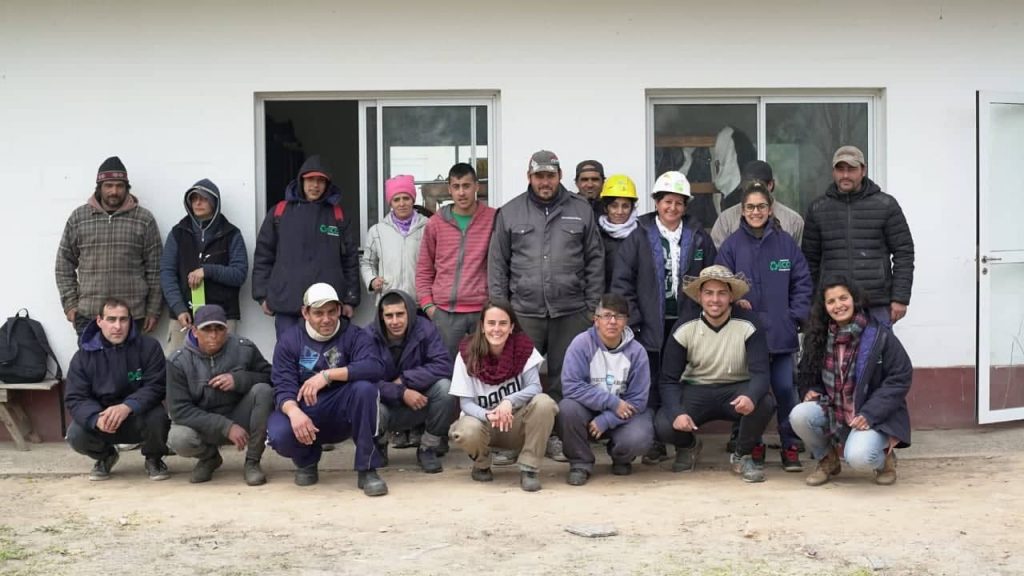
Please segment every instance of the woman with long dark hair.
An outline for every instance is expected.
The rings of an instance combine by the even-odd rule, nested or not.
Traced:
[[[520,482],[523,490],[533,492],[541,489],[538,473],[558,410],[556,402],[541,391],[539,368],[543,358],[518,323],[514,312],[507,302],[488,301],[481,311],[477,329],[463,340],[455,364],[450,394],[459,398],[462,415],[450,428],[449,436],[453,442],[464,450],[474,462],[471,475],[474,481],[487,482],[494,480],[491,468],[491,446],[519,451]]]
[[[793,409],[789,418],[793,429],[818,461],[817,468],[806,480],[808,485],[818,486],[841,472],[840,448],[848,465],[855,470],[873,471],[877,484],[890,485],[897,480],[895,449],[910,446],[910,422],[906,399],[912,380],[912,364],[902,345],[889,328],[871,317],[868,298],[849,278],[836,275],[823,280],[813,305],[798,376],[798,382],[804,401]]]

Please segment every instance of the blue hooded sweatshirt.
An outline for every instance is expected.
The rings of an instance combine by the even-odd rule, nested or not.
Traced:
[[[89,430],[95,429],[100,412],[109,407],[123,403],[130,407],[133,414],[142,415],[159,405],[165,398],[166,384],[165,358],[158,340],[137,333],[134,322],[130,323],[130,333],[123,343],[115,345],[106,340],[94,319],[85,329],[80,339],[80,346],[71,361],[66,384],[65,400],[68,409],[75,422]]]
[[[799,349],[798,328],[808,318],[813,287],[807,262],[800,248],[789,234],[782,231],[774,220],[769,221],[761,238],[757,238],[745,220],[741,219],[739,229],[724,241],[717,255],[716,263],[724,265],[734,272],[742,272],[747,278],[750,289],[745,298],[757,314],[761,329],[765,331],[769,352],[775,354],[795,352]]]
[[[595,412],[601,413],[594,419],[602,433],[626,423],[614,413],[621,399],[636,408],[638,413],[646,411],[651,383],[648,357],[644,347],[634,339],[632,330],[626,326],[620,345],[613,349],[608,349],[601,340],[595,328],[591,327],[574,338],[566,352],[562,374],[563,397],[574,400]]]
[[[408,323],[403,341],[399,345],[401,349],[396,362],[391,350],[392,344],[389,340],[383,318],[383,305],[378,303],[376,321],[364,328],[373,338],[376,352],[384,366],[384,377],[376,382],[383,402],[390,405],[401,404],[405,389],[409,388],[424,393],[438,381],[452,378],[453,364],[446,347],[436,327],[419,308],[413,298],[402,290],[390,290],[381,295],[381,302],[390,294],[400,295],[405,303],[408,316]],[[402,380],[401,385],[392,381],[400,376]]]

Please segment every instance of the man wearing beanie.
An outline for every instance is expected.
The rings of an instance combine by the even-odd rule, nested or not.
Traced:
[[[137,198],[132,194],[126,170],[120,159],[115,156],[106,159],[99,168],[94,192],[87,202],[73,211],[65,226],[56,257],[55,277],[63,309],[67,319],[80,335],[93,318],[100,314],[103,302],[108,298],[116,298],[127,303],[140,331],[151,332],[157,324],[162,300],[159,276],[161,241],[156,221],[148,210],[139,206]]]
[[[350,319],[361,298],[358,247],[349,228],[350,224],[340,205],[341,190],[333,184],[331,171],[318,155],[313,155],[303,163],[296,178],[286,188],[285,199],[270,209],[258,233],[253,261],[252,296],[261,306],[265,314],[275,317],[275,325],[278,338],[291,327],[302,323],[302,300],[304,287],[320,282],[330,284],[340,296],[342,314]]]
[[[556,401],[561,400],[561,371],[566,350],[576,335],[588,328],[604,289],[604,246],[590,205],[583,197],[571,193],[561,185],[562,173],[558,157],[551,151],[543,150],[533,153],[528,166],[528,189],[501,207],[497,214],[489,250],[488,278],[491,298],[510,302],[519,319],[521,326],[547,360],[547,393]],[[558,461],[565,461],[560,440],[552,435],[548,445],[547,455]]]
[[[605,180],[605,176],[603,164],[596,160],[585,160],[577,164],[576,169],[575,184],[577,188],[577,193],[584,198],[587,199],[594,211],[596,221],[604,212],[600,200],[600,196]]]
[[[234,333],[240,318],[239,291],[248,274],[248,258],[245,242],[239,230],[222,215],[219,188],[210,179],[201,179],[184,193],[185,216],[168,234],[161,258],[160,279],[163,294],[175,322],[170,322],[168,338],[165,343],[165,353],[169,354],[182,347],[187,331],[192,326],[194,310],[204,304],[214,304],[225,310],[229,332]]]

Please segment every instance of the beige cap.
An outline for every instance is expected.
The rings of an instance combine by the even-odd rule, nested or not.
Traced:
[[[833,156],[832,165],[834,167],[840,163],[844,162],[852,166],[865,166],[865,161],[864,156],[860,149],[854,146],[849,145],[838,148]]]
[[[324,283],[317,283],[310,286],[306,291],[303,298],[304,305],[313,308],[319,308],[329,303],[334,302],[340,303],[340,300],[335,289],[330,284]]]

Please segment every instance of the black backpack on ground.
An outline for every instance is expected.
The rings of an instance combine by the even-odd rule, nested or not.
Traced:
[[[21,383],[38,382],[46,379],[48,359],[52,358],[56,367],[55,378],[58,380],[62,379],[62,369],[51,349],[42,326],[39,322],[30,318],[27,309],[21,309],[0,327],[0,381],[7,383]]]

